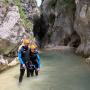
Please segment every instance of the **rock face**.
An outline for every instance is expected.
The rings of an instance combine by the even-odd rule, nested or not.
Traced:
[[[24,27],[19,23],[20,19],[19,8],[18,7],[14,5],[9,5],[11,6],[7,6],[5,9],[5,6],[1,6],[0,11],[1,9],[1,15],[0,13],[1,17],[0,17],[2,20],[1,19],[0,30],[0,38],[3,39],[9,40],[9,41],[13,43],[17,43],[22,37],[24,37],[25,34],[26,36],[28,35],[24,33],[26,33]],[[4,11],[3,9],[4,7]],[[6,13],[6,17],[5,15]]]
[[[77,48],[76,51],[76,53],[86,56],[90,55],[90,0],[43,0],[41,7],[42,15],[41,13],[41,18],[38,19],[35,24],[34,33],[35,31],[34,35],[37,37],[40,42],[42,46],[51,46],[66,45],[72,46]]]
[[[74,27],[76,31],[80,37],[81,41],[81,43],[77,49],[77,51],[76,52],[82,55],[86,55],[84,56],[90,55],[90,0],[76,0],[76,9],[75,22]]]
[[[16,44],[22,40],[22,38],[29,37],[29,35],[25,30],[25,29],[21,23],[20,22],[20,17],[19,10],[18,6],[16,6],[13,4],[5,4],[4,2],[0,1],[0,54],[4,54],[7,53],[15,47],[15,45],[18,45]]]
[[[24,7],[25,12],[28,18],[29,19],[33,21],[35,15],[40,15],[40,10],[38,9],[36,0],[21,0],[21,4],[23,8]]]
[[[41,37],[39,38],[42,38],[41,41],[43,45],[45,45],[50,44],[54,46],[61,45],[66,45],[71,44],[70,41],[72,42],[73,40],[74,42],[78,39],[74,39],[74,37],[72,37],[73,32],[74,34],[75,35],[73,36],[78,37],[77,33],[75,32],[73,27],[74,21],[75,8],[75,4],[74,0],[43,0],[41,8],[42,14],[40,19],[42,23],[39,24],[41,25],[38,32],[40,31],[40,33],[44,34],[42,33],[46,33]],[[40,25],[36,25],[36,27],[38,26]],[[36,28],[35,30],[37,31]]]
[[[3,23],[1,23],[1,25],[0,25],[0,38],[2,38],[2,39],[12,39],[13,42],[13,36],[14,38],[17,36],[17,33],[18,31],[14,31],[14,30],[12,30],[13,28],[16,24],[19,21],[20,15],[19,15],[19,11],[17,6],[9,7],[9,9],[7,14],[4,20]],[[12,35],[12,38],[11,38]],[[14,40],[15,43],[15,40]],[[16,32],[16,33],[15,32]],[[16,35],[15,34],[16,34]]]
[[[18,62],[17,63],[17,58],[14,60],[13,61],[15,55],[17,55],[17,51],[19,46],[21,43],[22,39],[27,38],[29,38],[33,40],[34,39],[32,30],[33,28],[33,20],[34,16],[40,15],[40,12],[38,8],[37,9],[37,5],[36,0],[0,0],[0,70],[2,70],[9,67],[10,66],[16,65]],[[7,57],[8,56],[10,57]],[[4,64],[6,65],[3,65]]]
[[[33,28],[33,22],[32,22],[34,15],[38,15],[38,14],[40,15],[39,9],[37,7],[37,2],[36,4],[35,0],[0,0],[0,55],[4,57],[2,58],[7,58],[7,60],[9,63],[14,59],[10,59],[17,55],[17,52],[18,48],[22,41],[22,39],[27,38],[29,38],[33,40],[34,39],[32,30]],[[0,59],[1,60],[0,62],[3,62],[4,59]],[[8,55],[10,58],[9,60],[7,57]]]
[[[37,9],[37,4],[35,0],[1,0],[0,3],[0,54],[4,52],[6,49],[6,52],[8,48],[8,51],[12,49],[13,49],[13,48],[19,41],[20,43],[22,39],[25,38],[29,37],[29,38],[33,39],[33,34],[32,30],[33,24],[30,18],[34,19],[33,18],[35,14],[36,15],[40,14],[38,7]]]
[[[3,65],[8,64],[8,61],[4,59],[2,55],[0,55],[0,66],[2,64]]]

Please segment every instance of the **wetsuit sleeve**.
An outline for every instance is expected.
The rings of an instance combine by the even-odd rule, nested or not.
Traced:
[[[20,64],[24,64],[24,63],[21,57],[22,56],[21,52],[22,53],[20,49],[18,52],[18,59],[20,63]]]
[[[38,68],[40,68],[40,57],[38,53],[37,54],[38,65]]]

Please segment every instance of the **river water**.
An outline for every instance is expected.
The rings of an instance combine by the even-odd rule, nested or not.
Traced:
[[[51,51],[47,52],[42,52],[41,55],[41,70],[38,77],[28,78],[26,77],[26,73],[25,75],[22,83],[20,84],[18,83],[19,71],[19,65],[0,74],[0,90],[90,90],[90,67],[86,64],[84,62],[84,58],[80,57],[81,56],[76,56],[76,55],[70,52],[66,52],[62,51],[61,52],[57,51]]]

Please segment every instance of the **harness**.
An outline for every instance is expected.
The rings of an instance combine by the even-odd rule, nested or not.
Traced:
[[[37,53],[35,51],[34,53],[30,52],[30,60],[31,60],[33,64],[37,64]]]
[[[30,53],[30,52],[29,48],[24,48],[26,47],[22,46],[21,51],[22,56],[22,60],[26,63],[26,62],[30,61],[30,55],[29,57]]]

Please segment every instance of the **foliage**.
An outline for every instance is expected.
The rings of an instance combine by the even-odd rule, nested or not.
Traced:
[[[19,8],[20,15],[21,19],[21,23],[22,23],[24,27],[30,30],[32,29],[32,22],[31,24],[30,20],[28,20],[26,15],[25,12],[24,8],[21,6],[20,0],[16,0],[14,1],[15,3]]]
[[[29,19],[28,21],[28,18],[26,14],[25,13],[24,7],[21,6],[21,4],[20,0],[12,0],[13,4],[14,2],[16,6],[17,5],[19,8],[20,15],[21,19],[21,22],[24,27],[29,30],[32,30],[33,26],[33,25],[30,21]],[[3,2],[6,4],[4,5],[8,5],[10,0],[3,0]]]
[[[2,1],[6,4],[8,4],[8,0],[6,0]]]

